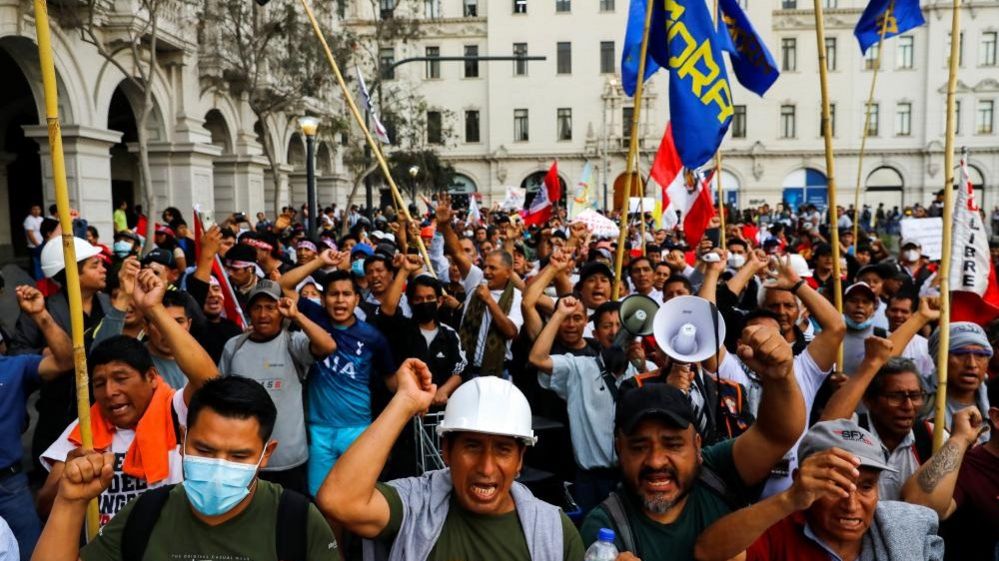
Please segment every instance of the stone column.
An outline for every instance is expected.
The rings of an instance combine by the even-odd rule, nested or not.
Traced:
[[[267,166],[267,159],[260,156],[240,156],[228,155],[214,159],[214,181],[215,211],[218,222],[236,211],[245,212],[254,222],[256,212],[266,210],[264,196],[264,170]]]
[[[114,208],[111,186],[110,149],[121,140],[122,132],[77,125],[66,125],[61,128],[70,204],[79,211],[81,216],[98,229],[103,243],[110,244],[113,240],[113,229],[112,216]],[[54,203],[55,199],[51,154],[46,126],[23,126],[25,136],[35,140],[40,146],[39,154],[42,167],[45,206]]]
[[[150,178],[156,197],[156,217],[167,206],[176,206],[189,221],[195,203],[208,210],[213,210],[215,202],[213,188],[213,160],[221,154],[222,148],[209,143],[176,143],[156,142],[148,144],[151,178]],[[129,143],[129,151],[134,153],[138,151],[137,143]],[[189,226],[193,228],[193,223],[189,222]]]

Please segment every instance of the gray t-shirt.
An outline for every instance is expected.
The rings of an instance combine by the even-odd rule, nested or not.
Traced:
[[[174,359],[170,359],[159,357],[150,353],[153,363],[158,373],[167,383],[172,389],[181,390],[187,383],[187,378]]]
[[[291,333],[285,331],[269,341],[259,342],[252,341],[245,334],[232,338],[226,343],[219,365],[221,376],[238,375],[258,381],[269,393],[275,404],[278,413],[272,437],[279,443],[264,472],[289,469],[305,463],[309,457],[304,419],[303,388],[302,382],[309,368],[315,360],[310,350],[310,339],[302,332]]]

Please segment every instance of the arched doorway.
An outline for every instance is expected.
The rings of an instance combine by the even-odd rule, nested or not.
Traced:
[[[741,184],[737,176],[730,172],[723,169],[721,172],[721,183],[725,198],[725,204],[729,207],[739,209],[739,200]],[[717,202],[717,192],[715,195]]]
[[[238,209],[237,196],[236,172],[235,165],[231,157],[233,153],[233,143],[229,127],[221,111],[217,109],[212,109],[205,113],[203,127],[210,133],[211,143],[221,149],[221,155],[213,160],[213,183],[214,209],[216,216],[221,217],[227,216],[239,210],[247,213],[248,209]]]
[[[9,245],[14,255],[28,256],[25,234],[21,225],[33,205],[44,205],[42,173],[38,142],[25,136],[23,126],[37,126],[40,121],[36,103],[28,80],[13,57],[6,48],[0,48],[0,75],[4,76],[5,87],[0,88],[0,128],[3,132],[0,162],[4,169],[0,177],[0,199],[5,199],[7,203],[6,225],[0,225],[0,246]],[[43,214],[47,214],[47,210],[43,208]]]
[[[458,208],[468,208],[470,196],[471,197],[476,195],[477,189],[475,182],[469,176],[459,173],[455,173],[448,190],[453,202],[454,206]]]
[[[894,168],[890,166],[883,166],[877,168],[870,173],[865,182],[865,189],[861,196],[861,208],[866,205],[872,208],[872,215],[880,205],[888,212],[895,207],[901,208],[904,204],[903,194],[904,190],[904,183],[901,174]]]
[[[629,177],[627,173],[622,173],[614,180],[613,187],[613,208],[616,210],[621,209],[626,196],[631,197],[638,197],[640,193],[644,193],[646,186],[641,175],[636,172],[632,172],[633,179],[629,182]],[[632,192],[628,194],[629,186],[631,186]]]
[[[520,185],[521,188],[525,189],[525,208],[529,208],[540,187],[544,185],[544,178],[547,174],[547,171],[537,171],[524,178]],[[566,183],[559,175],[559,182],[561,187],[562,199],[559,201],[553,201],[554,204],[560,205],[564,205],[564,201],[566,194]]]
[[[112,199],[116,205],[124,199],[132,209],[136,204],[142,205],[141,196],[138,154],[130,151],[127,144],[138,142],[137,125],[133,109],[123,88],[120,84],[113,93],[108,112],[108,129],[121,132],[122,136],[119,142],[111,147],[110,154]],[[135,213],[129,213],[129,227],[134,227],[137,217]]]
[[[827,178],[822,172],[812,168],[800,168],[787,175],[782,183],[783,195],[783,201],[794,210],[804,204],[812,204],[822,211],[828,204]]]

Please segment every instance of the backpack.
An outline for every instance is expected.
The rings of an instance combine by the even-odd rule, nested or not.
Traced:
[[[288,489],[283,489],[279,501],[275,531],[276,535],[276,553],[278,561],[306,561],[308,509],[311,503],[304,495]],[[156,488],[148,491],[138,497],[124,526],[120,548],[120,558],[126,561],[141,561],[148,545],[151,534],[161,512],[169,497],[169,493],[176,486],[171,484]]]

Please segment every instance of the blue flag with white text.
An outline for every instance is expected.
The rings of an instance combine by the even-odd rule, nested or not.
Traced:
[[[730,53],[730,60],[737,79],[745,87],[762,97],[777,79],[779,75],[777,64],[763,40],[757,33],[745,13],[739,5],[737,0],[720,0],[719,5],[721,12],[721,23],[724,27],[719,30],[719,41],[721,41],[722,49]]]
[[[869,47],[879,41],[881,30],[886,18],[888,18],[884,38],[886,39],[904,33],[909,30],[924,24],[925,20],[919,6],[919,0],[871,0],[865,9],[854,30],[854,34],[858,40],[862,53],[866,52]]]
[[[675,142],[684,166],[696,169],[713,157],[729,126],[734,112],[730,87],[719,40],[710,12],[704,0],[655,0],[649,34],[645,80],[661,67],[670,70],[669,102]],[[622,55],[622,85],[627,95],[633,95],[637,82],[638,66],[647,0],[631,0],[624,47]]]

